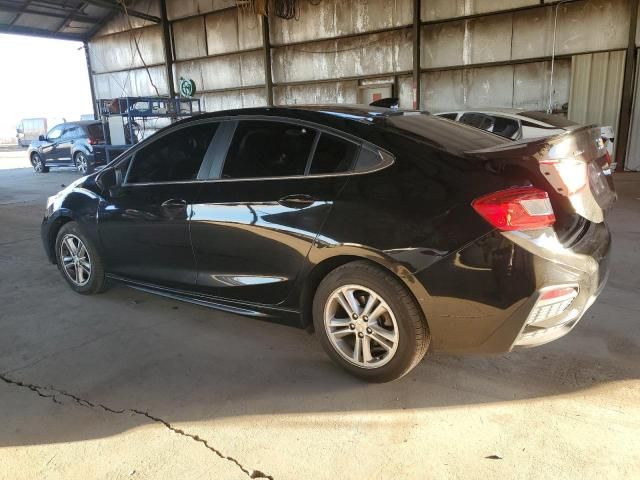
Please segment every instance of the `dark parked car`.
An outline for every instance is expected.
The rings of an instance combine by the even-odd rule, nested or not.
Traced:
[[[39,173],[47,173],[50,167],[73,166],[82,174],[92,173],[96,166],[105,165],[105,158],[104,153],[95,152],[94,146],[104,144],[104,137],[101,123],[97,121],[77,121],[56,125],[46,135],[41,135],[38,141],[31,142],[28,151],[29,158],[35,171]]]
[[[515,143],[480,130],[425,114],[372,107],[328,106],[296,108],[260,108],[220,112],[177,122],[131,148],[102,171],[79,180],[49,199],[42,229],[44,248],[72,289],[80,293],[100,293],[110,279],[149,292],[209,307],[313,330],[332,359],[351,373],[372,381],[389,381],[408,373],[430,350],[453,352],[502,352],[552,341],[570,331],[599,294],[607,277],[610,237],[603,214],[616,198],[610,176],[603,172],[604,148],[597,130],[585,128],[535,142]]]

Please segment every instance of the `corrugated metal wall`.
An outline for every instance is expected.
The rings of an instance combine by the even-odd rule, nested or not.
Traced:
[[[571,71],[571,92],[570,96],[568,118],[582,124],[587,124],[591,123],[615,127],[613,131],[617,131],[623,82],[625,58],[625,51],[617,51],[593,54],[577,55],[572,58]]]
[[[626,156],[625,169],[632,171],[640,171],[640,52],[638,52],[636,67],[635,84],[636,82],[632,113],[630,136]],[[640,43],[640,37],[637,37],[636,44]]]
[[[550,58],[553,47],[554,14],[558,12],[552,104],[557,109],[568,103],[572,118],[616,124],[619,111],[620,91],[629,21],[630,0],[572,0],[557,7],[555,2],[535,0],[423,0],[420,15],[421,107],[433,111],[479,107],[499,107],[546,108],[549,98]],[[298,20],[269,19],[274,104],[352,102],[363,101],[370,82],[394,86],[402,107],[413,106],[413,0],[329,0],[315,1],[301,0]],[[171,23],[174,83],[181,77],[194,79],[207,110],[266,105],[262,18],[236,6],[235,0],[167,0],[167,15]],[[118,16],[89,43],[97,97],[156,94],[134,46],[136,39],[158,93],[167,94],[168,86],[163,63],[163,37],[161,27],[132,17],[132,31],[125,16]],[[156,0],[137,0],[130,8],[160,16],[160,3]]]

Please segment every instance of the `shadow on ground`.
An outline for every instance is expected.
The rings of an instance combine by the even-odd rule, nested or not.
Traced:
[[[300,422],[308,421],[310,415],[330,415],[333,421],[357,412],[380,412],[380,422],[387,413],[410,409],[463,408],[467,406],[571,394],[615,382],[640,379],[640,297],[638,242],[640,229],[638,180],[621,178],[623,198],[611,221],[615,243],[611,281],[601,298],[569,336],[541,348],[488,357],[428,356],[409,376],[388,385],[371,385],[355,380],[331,364],[313,337],[302,331],[159,298],[118,286],[99,296],[86,297],[70,292],[54,266],[47,263],[40,243],[38,225],[42,210],[41,201],[3,205],[0,211],[0,323],[3,332],[0,341],[1,391],[14,388],[45,397],[40,401],[50,403],[45,420],[14,402],[1,409],[0,424],[19,426],[0,430],[0,446],[76,441],[119,433],[122,422],[91,424],[74,422],[75,408],[88,408],[131,416],[140,424],[155,420],[174,424],[238,417],[291,414]],[[41,183],[20,185],[15,196],[49,196],[62,178],[66,184],[72,175],[62,173]]]

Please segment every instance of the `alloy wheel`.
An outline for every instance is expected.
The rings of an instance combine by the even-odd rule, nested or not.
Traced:
[[[88,166],[87,159],[85,155],[79,152],[76,156],[76,167],[79,172],[83,174],[86,174],[88,170]]]
[[[399,331],[395,316],[390,307],[379,294],[370,289],[360,285],[350,284],[338,288],[328,297],[324,310],[324,324],[329,340],[336,351],[347,361],[359,367],[368,369],[381,367],[389,362],[394,356],[398,347]]]
[[[83,286],[88,283],[91,275],[91,260],[87,249],[83,242],[76,236],[72,234],[66,234],[63,238],[60,244],[60,257],[62,261],[63,270],[71,282],[77,286]]]
[[[35,172],[40,173],[43,171],[43,163],[41,158],[38,154],[34,154],[32,158],[32,165],[34,169]]]

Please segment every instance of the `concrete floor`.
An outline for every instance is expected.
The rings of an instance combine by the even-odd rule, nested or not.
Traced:
[[[23,152],[0,152],[0,372],[0,478],[17,479],[48,478],[141,478],[236,479],[271,477],[275,479],[502,478],[639,478],[640,472],[640,174],[616,174],[620,199],[609,221],[615,235],[611,278],[605,291],[572,334],[549,345],[532,350],[491,357],[428,356],[410,375],[395,383],[374,386],[358,382],[332,365],[313,337],[301,331],[159,298],[116,285],[103,295],[87,297],[73,293],[45,258],[38,233],[46,197],[77,176],[70,170],[37,175],[27,168]]]

